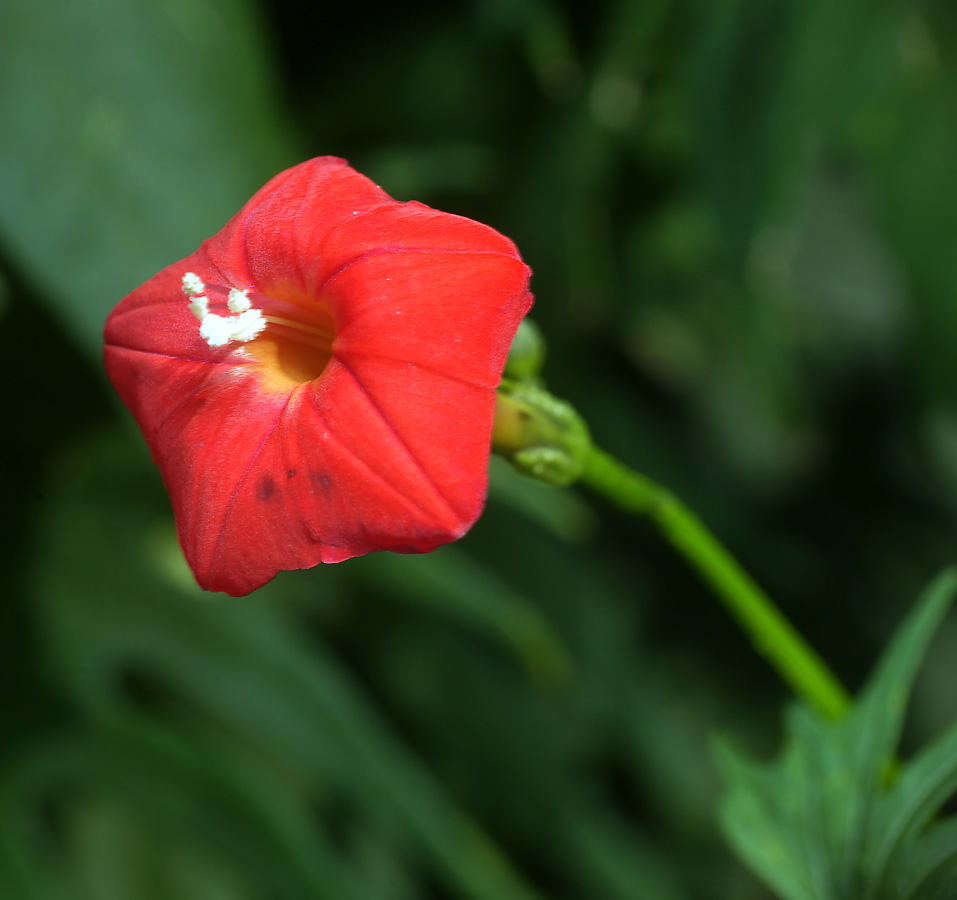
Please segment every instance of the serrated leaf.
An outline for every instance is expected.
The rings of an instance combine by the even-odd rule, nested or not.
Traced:
[[[836,732],[844,746],[843,763],[851,779],[844,803],[836,805],[835,813],[843,819],[840,830],[846,837],[840,878],[844,887],[857,889],[856,879],[869,825],[870,806],[876,799],[899,741],[909,696],[919,667],[930,641],[952,601],[957,584],[957,575],[950,570],[941,575],[929,588],[900,628],[891,647],[879,664],[876,672],[845,721],[837,725]]]
[[[768,764],[752,763],[725,743],[719,744],[719,760],[729,787],[722,811],[722,824],[731,842],[744,859],[786,900],[820,900],[850,898],[911,898],[892,887],[904,880],[916,885],[924,876],[915,867],[911,849],[919,833],[957,784],[957,732],[950,733],[906,766],[892,789],[887,786],[912,684],[928,644],[957,591],[957,573],[949,569],[935,580],[906,619],[850,713],[839,723],[828,722],[806,707],[796,707],[788,718],[788,742],[779,760]],[[931,866],[946,858],[936,843],[924,855]],[[910,870],[906,878],[895,873],[892,863],[899,857]]]
[[[816,900],[807,867],[803,865],[803,855],[796,831],[787,827],[789,817],[794,815],[796,808],[795,785],[791,785],[783,770],[776,771],[747,759],[725,739],[717,744],[718,763],[731,787],[725,800],[722,811],[723,824],[728,837],[735,849],[754,871],[782,897],[788,900]]]

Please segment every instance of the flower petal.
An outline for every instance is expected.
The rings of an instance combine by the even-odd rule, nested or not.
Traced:
[[[406,364],[426,367],[438,375],[494,389],[498,384],[513,332],[501,328],[500,321],[521,320],[531,302],[530,296],[514,289],[527,276],[527,268],[519,259],[496,252],[443,251],[394,251],[360,258],[328,281],[325,290],[337,310],[337,336],[333,347],[337,356],[359,370],[368,357],[398,360]],[[349,297],[349,302],[339,302],[340,297]]]
[[[304,163],[277,176],[258,192],[216,236],[205,242],[200,252],[225,282],[257,284],[266,292],[278,289],[295,290],[309,296],[317,296],[317,269],[323,258],[316,252],[342,224],[385,205],[392,207],[399,205],[371,181],[349,167],[343,159],[324,157]]]

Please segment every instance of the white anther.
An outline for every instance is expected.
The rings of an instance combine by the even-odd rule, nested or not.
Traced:
[[[195,317],[201,321],[209,314],[209,302],[207,297],[203,296],[194,296],[189,304],[189,309]]]
[[[199,295],[205,290],[205,286],[201,279],[196,274],[188,271],[183,277],[182,282],[182,290],[188,296]]]
[[[267,322],[259,310],[251,309],[239,314],[229,320],[232,324],[231,336],[233,340],[244,342],[252,340],[256,337],[265,329]]]
[[[234,319],[230,317],[222,317],[215,314],[208,314],[202,321],[200,327],[200,334],[210,347],[220,347],[229,343],[233,338],[232,334]]]
[[[234,313],[243,313],[251,309],[252,305],[248,297],[248,292],[232,289],[229,293],[227,302],[227,306],[230,311]]]
[[[234,341],[247,342],[256,338],[267,327],[267,322],[260,310],[253,308],[247,290],[229,289],[226,307],[236,315],[224,316],[210,312],[210,299],[201,293],[206,288],[195,273],[186,273],[183,278],[183,291],[190,296],[189,310],[200,322],[200,335],[210,347],[222,347]],[[226,293],[225,289],[214,285],[209,289],[218,293]]]

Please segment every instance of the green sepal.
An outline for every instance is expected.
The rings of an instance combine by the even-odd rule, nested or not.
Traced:
[[[551,485],[567,486],[580,478],[592,449],[590,434],[583,420],[570,404],[557,399],[535,382],[503,380],[498,390],[492,441],[493,450],[506,458],[521,472]]]

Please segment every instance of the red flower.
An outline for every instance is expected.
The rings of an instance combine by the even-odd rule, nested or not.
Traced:
[[[414,203],[397,202],[341,160],[325,156],[278,174],[217,234],[186,259],[160,272],[116,306],[105,326],[105,362],[110,379],[139,424],[171,496],[180,542],[200,586],[240,596],[260,587],[280,571],[339,561],[375,550],[424,553],[459,537],[475,522],[484,504],[495,392],[513,334],[530,305],[529,273],[511,241],[484,225]]]

